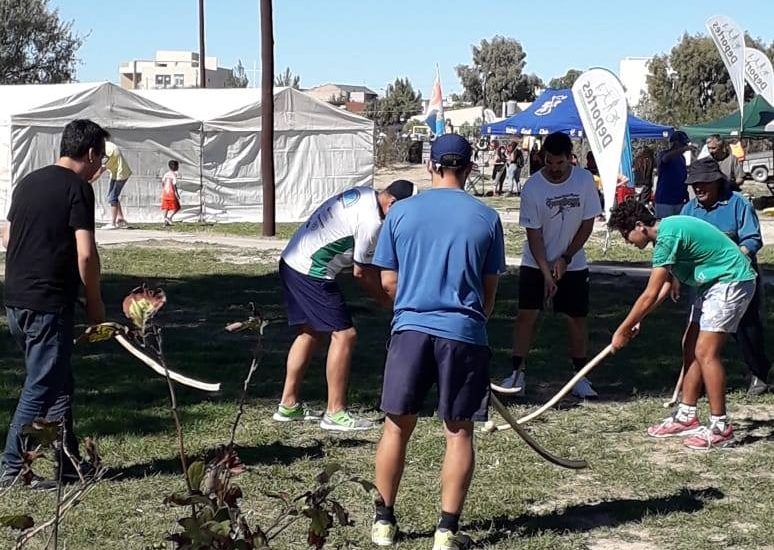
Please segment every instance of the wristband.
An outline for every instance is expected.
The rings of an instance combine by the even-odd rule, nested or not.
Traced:
[[[569,254],[565,253],[566,254],[562,254],[561,258],[564,260],[567,265],[568,265],[571,263],[573,256]]]

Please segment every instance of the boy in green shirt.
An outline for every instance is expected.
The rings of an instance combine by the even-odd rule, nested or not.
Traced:
[[[721,360],[722,349],[729,335],[735,332],[754,294],[756,274],[748,257],[721,231],[707,222],[688,216],[674,216],[658,221],[640,202],[628,200],[614,207],[608,224],[611,230],[619,230],[625,240],[641,249],[653,243],[653,266],[647,286],[615,333],[611,343],[615,350],[623,348],[636,333],[636,325],[669,295],[676,300],[679,296],[681,283],[696,288],[696,298],[692,306],[684,347],[685,372],[682,387],[682,399],[673,415],[659,424],[648,429],[648,434],[656,438],[687,436],[683,443],[691,449],[708,449],[714,446],[723,447],[733,441],[733,429],[726,415],[725,390],[725,372]],[[710,406],[710,420],[708,426],[701,426],[697,414],[696,405],[703,388],[706,392]]]

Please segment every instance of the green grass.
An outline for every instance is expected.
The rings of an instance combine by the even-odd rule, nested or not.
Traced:
[[[760,548],[774,540],[774,452],[774,395],[751,401],[744,397],[744,371],[733,344],[727,347],[730,402],[741,444],[735,449],[709,453],[684,452],[678,441],[652,441],[643,436],[644,427],[665,415],[661,403],[675,382],[685,305],[666,305],[652,316],[630,347],[600,365],[591,377],[604,399],[586,405],[567,399],[562,410],[548,413],[529,428],[544,445],[561,455],[586,458],[592,467],[575,473],[545,464],[511,432],[477,437],[477,468],[462,523],[483,549],[622,549],[636,542],[639,549]],[[264,360],[250,390],[249,408],[236,435],[242,459],[252,470],[238,479],[246,496],[242,508],[263,525],[275,516],[274,504],[261,491],[302,492],[325,463],[339,460],[350,472],[372,479],[375,446],[380,430],[353,435],[328,435],[312,425],[281,426],[269,420],[281,390],[285,356],[292,337],[285,324],[275,263],[239,263],[234,252],[208,247],[181,250],[131,246],[103,250],[104,290],[110,318],[120,319],[120,301],[127,291],[141,282],[165,288],[169,302],[161,314],[169,365],[190,375],[224,383],[220,395],[207,395],[180,387],[178,391],[188,451],[192,457],[205,455],[227,439],[240,385],[249,362],[250,340],[224,332],[226,322],[243,318],[242,305],[252,300],[272,322],[266,331]],[[68,517],[59,536],[73,549],[118,548],[144,550],[174,529],[181,510],[163,506],[163,496],[182,489],[165,382],[131,360],[110,342],[75,350],[76,428],[80,436],[95,435],[115,479],[104,483]],[[398,548],[409,550],[429,547],[439,505],[439,470],[444,448],[441,428],[429,402],[411,443],[397,511],[405,536]],[[376,419],[390,315],[361,295],[346,276],[343,283],[360,335],[354,358],[349,397],[353,407]],[[564,352],[565,332],[562,320],[546,315],[529,362],[529,395],[510,404],[519,414],[545,400],[571,375]],[[601,349],[643,285],[639,279],[596,277],[592,281],[591,351]],[[495,380],[507,374],[517,278],[512,274],[504,277],[490,328]],[[22,360],[3,326],[0,330],[0,430],[6,428],[23,380]],[[370,500],[357,490],[340,493],[356,524],[336,531],[330,547],[354,540],[354,547],[367,548],[372,510]],[[41,522],[52,514],[53,497],[15,488],[0,501],[0,515],[26,510]],[[305,400],[320,407],[325,396],[322,353],[311,365],[303,388]],[[305,548],[301,529],[291,529],[277,542],[276,549]],[[769,299],[769,342],[773,341],[774,300]],[[11,547],[10,533],[0,531],[0,548]]]

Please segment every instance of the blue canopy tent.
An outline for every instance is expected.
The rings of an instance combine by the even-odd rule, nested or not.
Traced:
[[[583,138],[583,127],[570,89],[547,89],[536,99],[528,109],[509,118],[482,126],[481,135],[525,135],[539,136],[558,131],[568,134],[572,138]],[[674,128],[649,122],[629,114],[628,119],[630,135],[631,139],[660,139],[669,137]]]

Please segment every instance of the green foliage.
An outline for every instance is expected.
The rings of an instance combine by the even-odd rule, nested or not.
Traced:
[[[0,0],[0,79],[0,84],[57,83],[71,82],[74,78],[77,61],[76,52],[82,44],[82,39],[72,32],[72,22],[61,21],[57,10],[49,7],[48,0]]]
[[[571,88],[577,79],[583,72],[583,71],[573,68],[568,70],[564,76],[554,78],[549,82],[548,87],[554,89],[560,89]]]
[[[294,75],[289,67],[286,67],[285,71],[275,76],[274,85],[278,87],[290,87],[296,89],[300,89],[300,85],[301,79],[299,75]]]
[[[647,94],[638,109],[638,114],[655,121],[676,126],[704,122],[728,114],[737,108],[737,101],[729,74],[711,38],[702,34],[690,35],[686,33],[668,54],[657,55],[648,64],[650,73],[647,78]],[[774,42],[767,47],[758,40],[746,36],[747,45],[761,49],[771,58],[774,53]],[[753,95],[747,86],[745,96],[748,101]]]
[[[458,130],[459,134],[469,139],[476,139],[480,137],[481,133],[481,127],[484,121],[480,118],[476,118],[473,124],[466,122],[461,125]]]
[[[245,88],[248,86],[249,82],[246,71],[240,59],[237,64],[227,76],[224,85],[225,88]]]
[[[363,114],[375,122],[378,127],[385,127],[405,123],[411,116],[419,114],[422,110],[421,101],[421,93],[414,90],[411,81],[407,78],[397,78],[393,83],[388,85],[384,97],[369,102]]]
[[[497,35],[490,40],[483,39],[478,46],[472,46],[472,65],[457,65],[456,71],[464,90],[462,99],[494,109],[499,108],[502,102],[510,100],[525,101],[534,101],[536,89],[543,86],[542,80],[534,74],[524,74],[526,54],[518,40]]]

